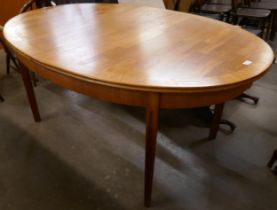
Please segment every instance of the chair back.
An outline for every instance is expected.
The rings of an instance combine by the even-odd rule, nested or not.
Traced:
[[[239,8],[240,7],[249,6],[251,1],[252,0],[232,0],[232,9],[235,10]]]
[[[35,5],[36,1],[34,0],[30,0],[26,2],[21,8],[19,12],[20,14],[26,12],[26,11],[34,9],[36,6]]]
[[[259,2],[262,0],[254,0],[256,1],[250,0],[243,0],[243,5],[249,7],[251,6],[251,2]]]

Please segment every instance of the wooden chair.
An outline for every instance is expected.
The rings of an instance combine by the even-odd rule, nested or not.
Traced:
[[[6,70],[7,74],[10,74],[10,69],[11,67],[18,72],[20,72],[20,64],[14,53],[12,51],[8,46],[5,41],[5,39],[3,35],[3,26],[0,25],[0,42],[3,47],[6,54]],[[24,4],[20,10],[20,14],[25,12],[34,8],[34,6],[35,0],[30,0],[25,4]],[[34,86],[37,86],[37,79],[35,75],[36,74],[32,72],[31,75]],[[11,65],[12,62],[14,66]]]
[[[277,25],[276,21],[277,19],[277,1],[273,0],[270,1],[268,0],[255,1],[251,0],[245,0],[246,4],[247,7],[257,9],[261,9],[270,10],[271,12],[270,24],[269,26],[268,37],[271,41],[272,40],[274,39]]]
[[[30,0],[26,2],[21,8],[19,13],[21,14],[22,13],[26,12],[30,10],[32,10],[36,8],[36,1],[34,0]]]
[[[270,10],[260,9],[246,8],[247,2],[246,0],[232,0],[232,13],[231,11],[232,20],[233,24],[239,24],[241,23],[245,25],[248,22],[254,22],[257,26],[257,30],[258,28],[261,32],[260,31],[260,36],[265,39],[267,39],[267,35],[265,31],[266,26],[269,27],[269,23],[271,12]],[[247,28],[247,27],[248,26],[244,27]]]
[[[225,4],[222,0],[221,3],[209,3],[209,1],[203,0],[197,0],[197,2],[196,4],[199,10],[199,12],[209,13],[212,14],[216,14],[220,15],[220,20],[228,22],[229,20],[229,15],[232,10],[232,5],[227,1],[226,0],[227,4]]]
[[[0,43],[2,46],[6,54],[6,71],[8,75],[10,73],[11,61],[12,61],[14,65],[14,69],[17,71],[19,71],[19,64],[17,60],[14,56],[12,52],[10,51],[5,42],[5,40],[3,34],[3,28],[0,24]],[[0,93],[0,102],[4,102],[4,99]]]
[[[3,34],[3,26],[0,25],[0,42],[3,47],[6,54],[6,71],[8,75],[10,72],[10,68],[12,67],[17,71],[19,71],[20,67],[19,69],[19,64],[16,58],[12,52],[8,47],[5,42],[5,40]],[[11,66],[11,61],[14,65],[15,66]]]

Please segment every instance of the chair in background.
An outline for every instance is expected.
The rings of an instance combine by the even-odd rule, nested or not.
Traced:
[[[12,53],[6,44],[5,41],[3,34],[3,27],[4,26],[0,25],[0,44],[3,48],[6,54],[6,73],[9,74],[10,74],[10,69],[11,67],[15,69],[17,71],[19,71],[20,67],[19,69],[19,64],[13,53]],[[0,93],[0,102],[4,102],[4,99]],[[15,66],[11,66],[11,61],[14,65]]]
[[[0,25],[0,42],[3,47],[6,54],[6,71],[9,76],[10,70],[10,68],[12,68],[18,72],[20,72],[20,64],[14,53],[12,51],[8,46],[5,41],[5,39],[3,35],[3,26]],[[34,8],[34,6],[35,0],[31,0],[24,4],[20,10],[19,14],[23,13]],[[37,86],[37,79],[34,72],[31,72],[31,76],[33,83],[34,86]],[[13,66],[10,64],[13,63]]]
[[[0,93],[0,101],[3,102],[4,102],[4,99]]]
[[[22,13],[26,12],[30,10],[32,10],[36,8],[36,0],[30,0],[26,2],[21,8],[19,13],[21,14]]]
[[[3,28],[0,24],[0,44],[4,47],[2,39],[2,32]],[[0,102],[4,102],[4,98],[2,96],[0,92]],[[10,58],[6,58],[6,60],[8,59]],[[4,50],[6,50],[5,47]],[[7,71],[9,71],[8,68]]]
[[[3,34],[3,26],[0,25],[0,43],[3,47],[6,54],[6,71],[8,75],[10,72],[10,68],[12,67],[17,71],[19,71],[20,67],[19,69],[19,64],[16,58],[12,52],[8,47],[5,42],[5,40]],[[11,66],[11,61],[14,65],[15,66]]]
[[[210,1],[204,0],[196,0],[195,9],[197,11],[200,13],[210,14],[214,14],[219,15],[220,19],[221,20],[227,22],[229,21],[229,17],[230,13],[232,10],[231,0],[208,0]]]
[[[277,23],[277,1],[273,0],[260,0],[262,1],[254,0],[245,0],[245,3],[247,7],[257,9],[264,9],[269,10],[271,11],[270,26],[269,25],[268,39],[273,40],[275,36],[276,32]]]
[[[231,14],[232,18],[232,23],[238,25],[242,25],[242,27],[249,31],[259,35],[266,40],[268,36],[270,22],[271,12],[270,10],[262,9],[255,9],[247,7],[247,1],[245,0],[232,0],[232,10]]]
[[[10,49],[5,42],[5,40],[3,34],[3,26],[0,25],[0,43],[3,47],[6,54],[6,72],[8,76],[10,74],[10,70],[12,67],[15,71],[20,72],[20,64],[15,55]],[[37,79],[35,75],[32,71],[31,76],[34,86],[37,86]],[[10,64],[12,63],[13,65]]]
[[[232,0],[232,5],[231,20],[232,24],[239,25],[244,29],[266,40],[268,36],[270,25],[271,10],[261,9],[255,9],[247,7],[246,7],[248,4],[247,0]],[[246,101],[245,99],[251,100],[255,105],[258,103],[259,99],[258,97],[245,93],[244,93],[239,96],[236,98],[242,101]]]

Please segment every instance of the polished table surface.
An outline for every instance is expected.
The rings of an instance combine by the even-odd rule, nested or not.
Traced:
[[[35,120],[39,121],[40,117],[29,76],[28,69],[63,87],[91,96],[117,103],[146,107],[146,149],[145,172],[145,205],[150,206],[154,166],[158,112],[160,108],[182,108],[206,106],[212,104],[221,104],[239,95],[248,88],[270,68],[274,57],[271,48],[261,39],[235,26],[198,16],[161,9],[146,7],[138,7],[126,4],[75,4],[60,6],[37,10],[20,15],[10,20],[4,27],[4,34],[10,46],[14,50],[22,65],[22,76],[28,95]]]

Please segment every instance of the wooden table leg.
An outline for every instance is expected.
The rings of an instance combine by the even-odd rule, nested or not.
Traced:
[[[34,120],[37,122],[41,121],[41,120],[37,104],[33,88],[32,84],[29,70],[23,65],[21,63],[21,75],[24,83],[25,89],[26,90],[29,102],[33,115]]]
[[[210,128],[209,139],[212,140],[216,138],[218,132],[219,126],[219,125],[222,115],[224,107],[224,103],[220,103],[222,104],[216,104],[215,107],[214,113],[211,126]]]
[[[155,154],[156,142],[158,127],[158,123],[159,101],[159,94],[151,94],[149,98],[149,101],[146,112],[146,139],[145,160],[145,181],[144,204],[146,207],[150,207],[151,203],[151,198],[153,179],[154,170],[155,158]]]

